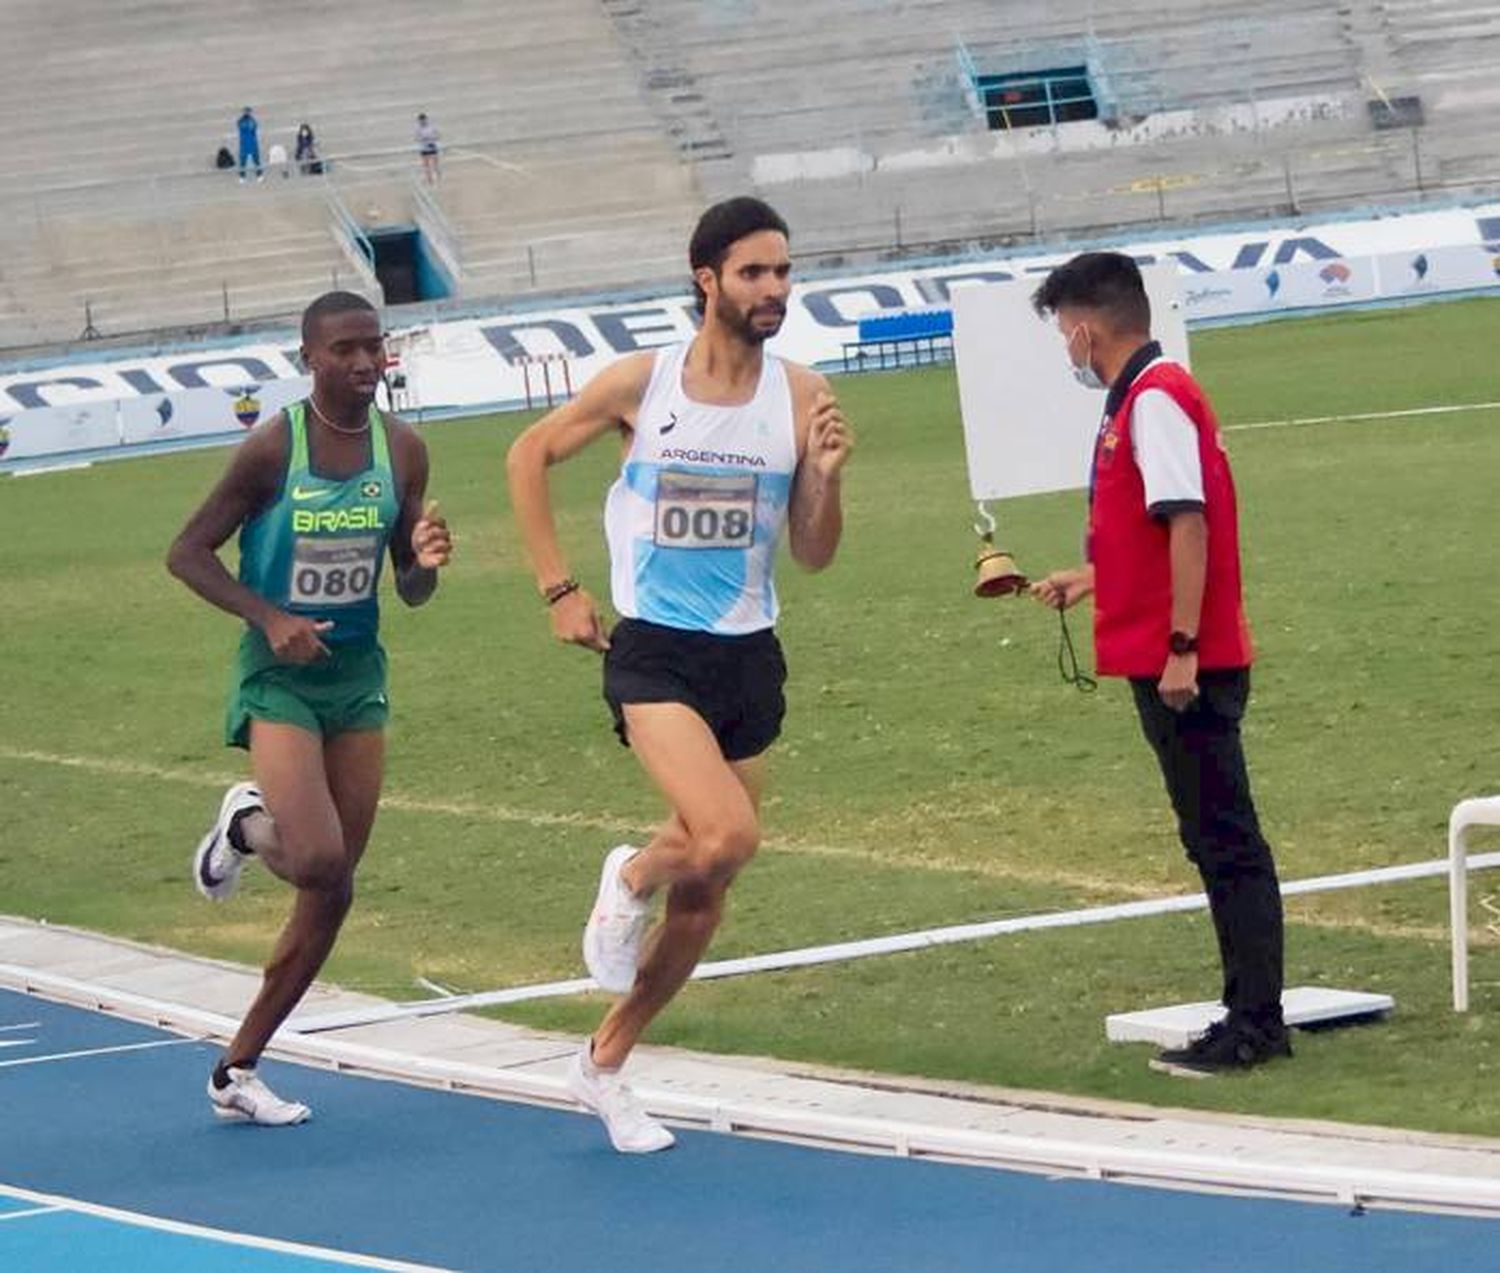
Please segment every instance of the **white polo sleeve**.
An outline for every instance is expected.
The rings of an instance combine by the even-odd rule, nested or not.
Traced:
[[[1146,506],[1151,515],[1165,517],[1175,512],[1203,510],[1205,503],[1198,435],[1195,425],[1177,402],[1162,389],[1146,389],[1136,399],[1132,409],[1131,432],[1133,452],[1144,481]]]

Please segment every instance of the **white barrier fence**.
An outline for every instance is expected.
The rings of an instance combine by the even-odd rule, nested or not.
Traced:
[[[181,392],[41,407],[19,413],[0,424],[0,458],[8,462],[42,462],[59,458],[114,458],[140,446],[163,447],[202,440],[231,440],[290,403],[305,397],[311,386],[310,377],[298,376],[257,384],[189,389]]]
[[[1460,244],[1402,252],[1299,262],[1261,269],[1221,271],[1182,277],[1184,310],[1188,321],[1235,317],[1273,316],[1290,311],[1385,300],[1420,299],[1450,293],[1500,288],[1500,245]]]
[[[1493,863],[1497,855],[1468,856],[1467,833],[1474,826],[1500,827],[1500,796],[1464,799],[1450,813],[1448,874],[1449,882],[1452,989],[1454,1011],[1467,1012],[1469,1008],[1468,923],[1468,875],[1470,871]]]

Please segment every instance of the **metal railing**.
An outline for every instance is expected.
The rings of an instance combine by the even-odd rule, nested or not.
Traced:
[[[357,273],[370,288],[380,289],[375,267],[376,259],[373,244],[333,184],[325,184],[325,194],[334,237]]]
[[[417,227],[424,241],[430,248],[448,273],[453,295],[461,295],[463,291],[463,257],[461,235],[430,190],[423,182],[414,177],[411,180],[411,196]]]

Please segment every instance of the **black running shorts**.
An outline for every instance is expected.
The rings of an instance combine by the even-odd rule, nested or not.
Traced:
[[[612,712],[617,735],[628,746],[623,707],[627,703],[680,702],[697,712],[711,728],[727,761],[745,760],[763,753],[779,735],[785,711],[783,688],[787,670],[779,642],[773,630],[730,636],[676,629],[635,619],[622,619],[610,634],[610,647],[604,658],[604,696]]]

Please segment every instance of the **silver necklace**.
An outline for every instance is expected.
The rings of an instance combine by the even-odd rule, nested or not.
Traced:
[[[316,401],[315,395],[310,394],[308,401],[315,415],[329,428],[338,433],[348,435],[357,435],[367,432],[370,427],[369,415],[367,411],[362,425],[352,428],[335,423],[320,409]]]

